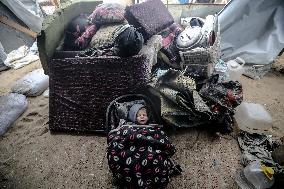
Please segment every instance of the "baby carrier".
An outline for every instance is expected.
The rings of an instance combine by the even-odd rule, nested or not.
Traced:
[[[133,104],[144,104],[148,112],[149,118],[149,122],[155,124],[161,124],[161,118],[158,110],[154,106],[154,105],[153,101],[146,96],[142,94],[129,94],[127,95],[123,95],[117,98],[110,103],[107,109],[106,114],[106,127],[109,131],[118,127],[121,119],[127,121],[127,119],[128,113]]]
[[[163,130],[161,125],[157,125],[161,123],[159,116],[152,107],[153,104],[150,99],[143,95],[137,94],[133,95],[125,95],[118,98],[111,103],[107,110],[106,126],[110,129],[107,140],[108,145],[107,150],[107,155],[109,167],[116,181],[116,184],[122,188],[165,188],[167,185],[171,176],[181,172],[180,167],[175,165],[170,158],[173,156],[176,150],[172,143],[171,143]],[[155,124],[144,125],[126,124],[119,124],[119,120],[127,119],[127,115],[130,108],[134,103],[141,103],[147,108],[150,122]]]

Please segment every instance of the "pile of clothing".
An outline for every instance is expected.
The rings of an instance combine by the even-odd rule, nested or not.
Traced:
[[[124,17],[125,8],[121,5],[116,3],[104,3],[97,6],[91,15],[82,14],[80,15],[70,22],[65,32],[65,37],[63,46],[63,50],[72,51],[83,51],[78,56],[99,56],[103,55],[116,56],[126,57],[131,56],[137,54],[141,49],[144,42],[143,36],[132,26],[128,24],[128,23]]]
[[[212,56],[208,51],[215,44],[218,25],[217,20],[217,16],[209,15],[204,19],[195,17],[185,18],[181,20],[181,24],[174,22],[174,19],[161,0],[150,0],[143,3],[133,5],[125,7],[123,5],[115,3],[105,3],[98,5],[91,15],[82,14],[72,20],[66,29],[63,46],[63,50],[70,51],[80,51],[77,56],[100,56],[104,55],[109,56],[129,57],[138,54],[144,43],[148,41],[153,35],[160,35],[162,38],[162,45],[158,50],[158,66],[165,65],[170,68],[185,70],[187,76],[200,80],[208,79],[211,74],[213,69]],[[156,11],[158,8],[159,12]]]
[[[201,85],[197,85],[194,79],[184,75],[184,72],[172,69],[164,70],[159,69],[153,76],[150,86],[155,93],[159,95],[161,102],[161,115],[164,121],[169,125],[176,127],[191,127],[208,124],[211,126],[216,126],[218,131],[227,132],[232,131],[234,110],[239,105],[240,105],[243,99],[243,93],[241,84],[237,81],[218,82],[218,75],[212,75],[206,83]]]
[[[164,4],[160,1],[151,0],[144,3],[125,7],[116,3],[105,3],[98,5],[91,15],[82,14],[71,21],[65,31],[65,37],[63,45],[63,50],[68,51],[82,51],[77,55],[82,56],[103,56],[101,55],[112,56],[129,57],[138,54],[141,49],[143,44],[154,35],[165,29],[173,23],[173,18],[167,10]],[[162,13],[157,13],[153,8],[159,8]],[[157,19],[152,19],[154,17]]]

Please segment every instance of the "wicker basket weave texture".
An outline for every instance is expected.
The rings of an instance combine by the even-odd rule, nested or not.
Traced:
[[[139,32],[143,35],[144,39],[148,40],[150,37],[156,34],[169,26],[174,23],[174,19],[162,1],[158,0],[148,0],[148,1],[137,4],[131,5],[132,6],[127,6],[125,12],[125,17],[129,23],[130,24],[137,28]]]
[[[135,93],[140,89],[146,87],[148,81],[150,76],[151,65],[149,64],[149,60],[146,55],[138,55],[126,58],[112,57],[97,57],[75,58],[53,59],[50,65],[50,125],[49,123],[50,130],[57,131],[71,131],[71,130],[83,132],[88,131],[106,131],[105,124],[105,115],[108,104],[119,96],[131,93]]]

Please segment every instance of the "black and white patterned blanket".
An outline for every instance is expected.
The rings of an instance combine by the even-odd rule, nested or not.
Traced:
[[[169,181],[172,174],[177,170],[177,166],[174,166],[170,158],[173,156],[176,150],[172,143],[169,140],[165,133],[159,126],[139,125],[123,125],[109,132],[107,143],[108,143],[107,154],[109,167],[113,174],[120,184],[127,188],[165,188]]]

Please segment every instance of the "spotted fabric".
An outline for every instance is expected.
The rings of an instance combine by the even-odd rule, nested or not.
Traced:
[[[169,182],[171,176],[174,171],[174,166],[170,158],[177,151],[161,128],[157,126],[127,125],[122,125],[109,133],[107,141],[108,145],[107,151],[107,155],[109,167],[115,177],[123,187],[130,188],[156,189],[161,188],[165,188]]]

